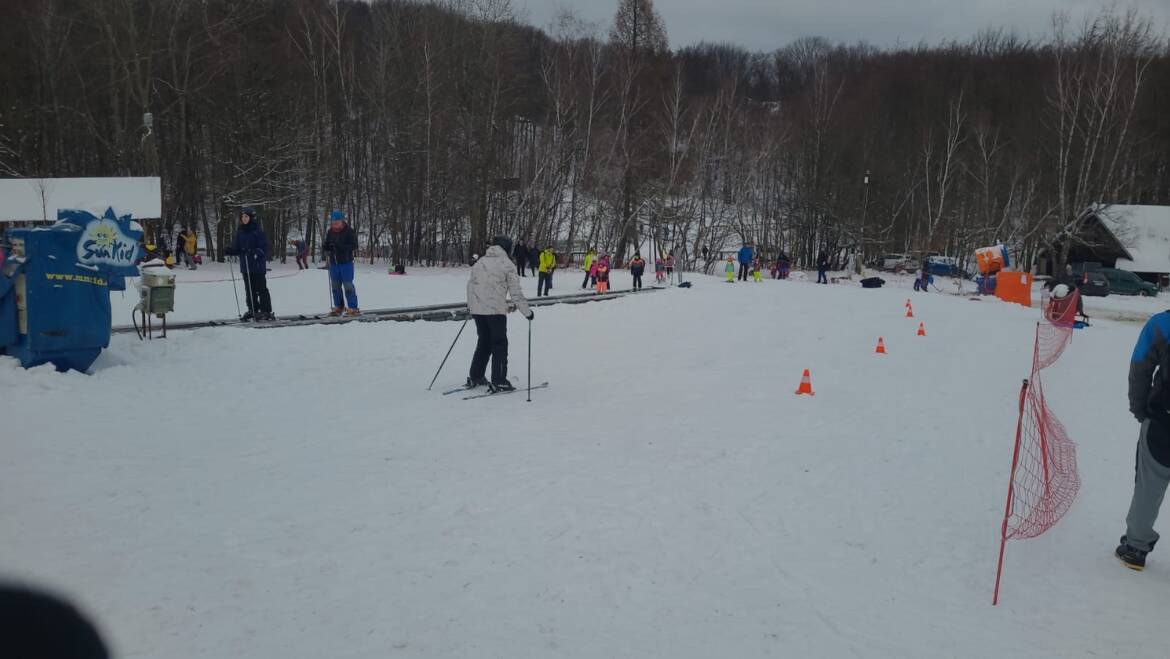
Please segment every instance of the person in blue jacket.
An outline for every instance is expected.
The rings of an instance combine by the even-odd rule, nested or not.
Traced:
[[[747,281],[751,264],[754,258],[754,250],[750,242],[744,245],[738,252],[738,261],[740,265],[738,280]]]
[[[333,297],[333,307],[329,315],[334,316],[360,314],[354,279],[354,253],[358,246],[356,232],[347,224],[343,211],[335,210],[331,214],[331,226],[324,241],[323,250],[329,269],[330,285]],[[344,287],[344,303],[342,293]]]
[[[255,211],[251,208],[244,208],[241,214],[240,223],[232,243],[225,251],[227,255],[238,256],[243,277],[248,311],[242,316],[241,320],[273,320],[270,294],[266,283],[267,239],[259,223],[255,218]]]
[[[1134,489],[1126,521],[1126,532],[1114,553],[1127,567],[1139,571],[1144,569],[1147,554],[1152,551],[1160,536],[1153,527],[1170,480],[1170,310],[1151,316],[1140,335],[1131,358],[1128,380],[1129,410],[1140,424],[1135,463]]]

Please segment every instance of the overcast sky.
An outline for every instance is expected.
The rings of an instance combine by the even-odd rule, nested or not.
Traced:
[[[1044,37],[1049,31],[1051,14],[1058,9],[1068,12],[1076,21],[1107,6],[1102,0],[654,0],[654,5],[666,24],[672,49],[703,41],[735,43],[754,51],[770,51],[803,36],[823,36],[834,42],[854,43],[862,40],[878,46],[912,45],[923,41],[933,44],[946,39],[965,39],[987,27],[1009,27],[1021,36]],[[512,0],[514,8],[530,23],[543,29],[560,9],[567,7],[586,20],[608,25],[616,10],[617,0]],[[1170,0],[1119,0],[1118,8],[1134,7],[1155,21],[1156,28],[1163,33],[1170,24]]]

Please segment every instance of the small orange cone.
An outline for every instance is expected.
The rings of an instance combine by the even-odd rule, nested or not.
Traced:
[[[804,369],[800,386],[796,392],[796,395],[801,395],[816,396],[811,385],[811,377],[809,369]]]
[[[884,344],[884,341],[882,337],[879,337],[875,351],[876,354],[887,354]]]
[[[913,318],[914,316],[912,306],[907,306],[906,316],[905,317],[909,318]]]
[[[920,324],[917,332],[917,336],[924,337],[926,336],[925,328],[924,327],[924,323],[920,322]]]

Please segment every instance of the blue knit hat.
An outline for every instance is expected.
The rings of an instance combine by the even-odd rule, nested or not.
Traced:
[[[242,210],[242,214],[246,215],[255,220],[255,212],[254,208],[250,207],[244,207]]]
[[[345,214],[340,210],[332,210],[330,217],[331,221],[345,221]]]

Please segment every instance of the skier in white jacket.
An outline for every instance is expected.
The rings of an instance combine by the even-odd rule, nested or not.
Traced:
[[[507,329],[508,296],[520,311],[530,322],[534,316],[521,289],[516,267],[508,257],[512,249],[512,240],[503,236],[497,236],[482,257],[472,266],[467,288],[468,306],[476,325],[478,340],[466,385],[469,389],[486,383],[491,391],[510,391],[516,389],[507,379],[508,342]],[[491,381],[485,379],[486,367],[490,356],[492,368]]]

